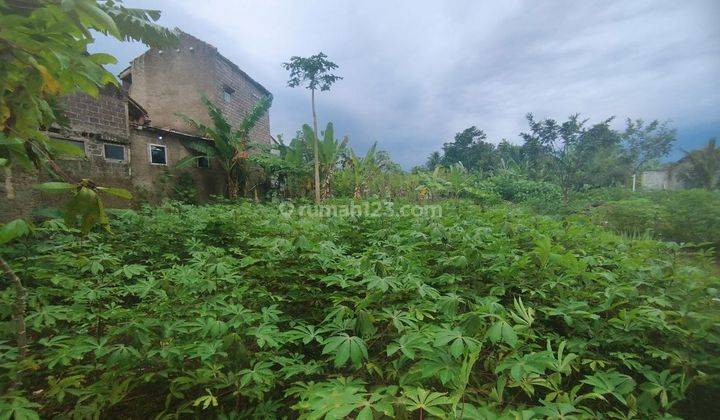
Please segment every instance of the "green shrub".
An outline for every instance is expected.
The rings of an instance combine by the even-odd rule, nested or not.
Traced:
[[[665,210],[664,216],[658,224],[658,231],[664,239],[679,242],[692,242],[696,243],[709,242],[720,246],[720,191],[709,191],[701,189],[692,189],[679,191],[656,193]]]
[[[57,219],[39,225],[35,237],[0,248],[28,289],[27,326],[30,342],[27,360],[19,360],[10,318],[14,289],[0,290],[0,393],[0,417],[37,412],[43,418],[296,418],[306,419],[461,418],[551,418],[670,417],[684,414],[684,406],[713,418],[716,401],[706,397],[716,390],[720,369],[720,313],[717,302],[720,279],[698,267],[690,266],[674,244],[626,240],[596,226],[533,216],[511,206],[488,210],[455,201],[443,205],[442,217],[399,215],[324,218],[283,214],[279,206],[241,202],[200,207],[173,202],[154,209],[113,211],[111,235],[92,234],[80,240]]]
[[[647,198],[634,198],[607,203],[598,208],[596,212],[596,221],[600,224],[605,226],[617,232],[632,235],[642,234],[656,231],[660,221],[664,219],[666,211],[661,205]]]
[[[197,185],[191,174],[188,172],[183,172],[178,175],[176,175],[174,184],[171,191],[170,198],[180,201],[187,204],[196,204],[198,201],[198,192]]]
[[[692,190],[666,191],[637,193],[632,198],[607,202],[593,210],[593,220],[618,232],[634,235],[650,232],[657,238],[668,241],[678,242],[711,243],[717,247],[720,243],[720,192],[697,189]]]
[[[472,187],[470,187],[466,193],[467,197],[471,199],[474,203],[483,205],[485,206],[499,204],[502,200],[495,184],[491,182],[482,180],[484,181],[476,181]]]
[[[609,202],[630,199],[639,195],[640,194],[627,188],[617,187],[603,187],[601,188],[593,188],[581,191],[570,193],[570,199],[571,203],[574,208],[579,210],[591,206],[598,205]]]
[[[512,174],[501,174],[489,178],[488,181],[494,184],[498,192],[503,199],[514,202],[524,202],[529,200],[562,201],[562,193],[561,189],[558,185],[547,182],[528,180]]]

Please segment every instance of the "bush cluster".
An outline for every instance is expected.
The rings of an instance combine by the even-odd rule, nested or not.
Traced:
[[[717,349],[720,344],[718,294],[720,279],[695,266],[671,243],[628,240],[595,226],[540,217],[507,208],[488,209],[451,202],[439,218],[401,216],[336,218],[285,217],[275,205],[244,204],[197,206],[174,204],[138,211],[115,211],[111,223],[114,235],[79,238],[58,220],[44,222],[34,238],[1,248],[28,287],[29,356],[21,361],[10,330],[2,330],[0,412],[47,417],[175,418],[179,417],[357,419],[440,417],[457,418],[590,418],[718,415],[715,399],[720,364]],[[0,291],[2,321],[8,323],[13,291]]]
[[[720,191],[710,191],[698,189],[689,190],[637,193],[621,200],[602,203],[594,209],[595,220],[608,226],[618,232],[629,234],[639,234],[650,233],[662,240],[680,242],[709,243],[715,246],[720,246]]]
[[[559,186],[549,182],[529,180],[513,174],[506,174],[502,173],[489,178],[488,181],[495,185],[496,189],[502,198],[509,201],[517,203],[535,200],[558,202],[562,202],[562,192]]]

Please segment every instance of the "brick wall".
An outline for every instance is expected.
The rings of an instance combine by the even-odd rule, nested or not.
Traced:
[[[64,112],[70,124],[74,133],[89,133],[98,134],[105,139],[113,141],[127,143],[128,139],[128,121],[127,102],[120,91],[111,85],[101,91],[100,95],[96,99],[86,94],[76,94],[70,95],[64,99]]]
[[[85,94],[73,94],[63,99],[63,109],[71,127],[60,132],[49,133],[54,138],[71,140],[75,142],[82,142],[85,157],[74,157],[70,159],[58,159],[56,163],[74,180],[89,178],[101,185],[128,188],[133,187],[130,179],[131,173],[129,161],[129,138],[127,114],[127,103],[121,92],[112,85],[102,90],[97,99]],[[15,199],[7,199],[5,188],[5,175],[0,175],[3,181],[0,185],[0,221],[28,214],[32,208],[56,205],[62,201],[63,195],[42,193],[33,188],[34,184],[53,180],[49,173],[34,170],[28,171],[14,166],[12,176],[12,182],[16,195]],[[103,151],[105,143],[119,145],[125,148],[125,162],[106,161]],[[107,206],[120,206],[128,204],[113,197],[106,199]]]
[[[131,67],[132,82],[129,88],[129,95],[148,111],[153,126],[187,132],[189,128],[177,114],[183,114],[195,119],[209,123],[209,118],[200,97],[204,94],[213,97],[215,87],[213,62],[217,51],[211,46],[194,38],[182,37],[179,44],[175,48],[167,49],[152,48],[133,60]]]
[[[72,129],[52,134],[58,137],[82,142],[86,157],[57,162],[75,179],[89,178],[101,185],[120,187],[133,190],[137,196],[155,202],[167,195],[178,174],[183,171],[190,173],[196,183],[201,201],[213,194],[223,195],[226,187],[223,172],[214,161],[210,168],[189,168],[179,171],[174,169],[175,164],[190,153],[182,144],[180,136],[163,132],[161,140],[157,131],[130,129],[128,119],[128,103],[121,91],[112,85],[102,90],[98,98],[83,94],[70,95],[64,99],[64,109]],[[176,114],[181,113],[209,123],[209,118],[200,97],[204,93],[221,106],[233,124],[237,124],[265,92],[237,67],[219,55],[216,48],[187,34],[176,48],[162,51],[153,48],[133,61],[129,94],[149,112],[153,126],[187,132],[189,128]],[[34,207],[57,204],[60,197],[33,190],[33,184],[50,180],[49,173],[22,171],[14,167],[13,182],[17,197],[13,200],[7,200],[4,182],[0,183],[0,222],[21,215],[26,215]],[[168,166],[159,166],[149,164],[149,143],[167,145]],[[103,151],[104,144],[115,144],[125,148],[125,161],[119,162],[106,160]],[[270,143],[269,115],[265,115],[252,134],[254,140]],[[110,207],[131,205],[126,201],[108,196],[106,204]],[[229,103],[223,100],[223,89],[226,85],[235,91]],[[0,181],[4,181],[6,177],[0,172]]]
[[[245,114],[264,93],[261,88],[233,64],[224,59],[213,46],[187,34],[182,36],[179,45],[173,48],[163,50],[152,48],[133,60],[131,67],[132,82],[129,87],[129,95],[146,109],[151,119],[151,124],[156,127],[184,132],[193,132],[177,114],[183,114],[207,124],[211,123],[201,99],[202,94],[206,95],[223,109],[232,124],[237,125]],[[270,129],[269,116],[265,115],[253,133],[253,137],[259,141],[270,142]],[[234,90],[232,101],[227,103],[223,100],[223,88],[226,86]]]
[[[218,55],[216,58],[216,74],[217,80],[215,94],[216,98],[216,102],[221,108],[223,112],[230,121],[239,124],[245,116],[253,107],[260,98],[267,94],[258,87],[249,79],[237,70],[234,66]],[[270,132],[269,111],[261,119],[251,132],[251,140],[267,144],[271,144]],[[226,102],[224,92],[227,87],[234,91],[230,96],[230,100]]]
[[[134,128],[131,132],[132,143],[132,173],[133,187],[139,198],[155,204],[171,193],[170,189],[175,185],[178,176],[184,172],[189,173],[192,177],[198,190],[198,198],[202,201],[206,201],[210,195],[223,195],[225,191],[225,178],[222,171],[217,162],[211,161],[209,168],[198,168],[196,164],[183,169],[176,169],[175,167],[179,161],[192,153],[183,146],[180,135],[148,129],[138,130]],[[149,148],[151,144],[162,145],[166,147],[167,159],[167,165],[151,165]]]
[[[125,145],[126,153],[126,162],[106,161],[102,154],[103,144],[109,143],[105,141],[89,138],[72,137],[72,140],[84,142],[86,157],[57,160],[58,165],[75,181],[84,178],[91,179],[99,185],[132,189],[130,164],[127,159],[129,158],[129,147]],[[15,167],[13,171],[12,182],[16,195],[14,200],[7,199],[4,181],[0,186],[0,222],[27,215],[34,208],[57,206],[63,202],[67,195],[54,193],[44,193],[32,188],[35,184],[55,180],[45,171],[28,171]],[[113,196],[103,196],[106,207],[128,207],[129,202]]]

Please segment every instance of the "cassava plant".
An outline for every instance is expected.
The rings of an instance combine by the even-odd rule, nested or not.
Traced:
[[[0,165],[3,169],[6,200],[16,199],[12,173],[16,167],[29,172],[43,170],[62,182],[53,182],[37,185],[40,190],[70,191],[71,197],[65,206],[65,217],[69,225],[77,224],[85,234],[96,224],[108,226],[103,204],[97,193],[101,191],[129,199],[130,193],[121,189],[100,187],[89,179],[76,180],[64,173],[54,160],[64,155],[78,153],[73,147],[49,137],[46,131],[52,126],[62,123],[62,98],[68,94],[83,93],[96,97],[101,88],[109,84],[117,84],[115,77],[102,66],[117,62],[113,56],[102,53],[88,54],[87,49],[94,40],[92,31],[96,31],[123,41],[134,40],[157,46],[171,44],[176,38],[173,32],[153,23],[161,16],[159,11],[123,7],[121,0],[31,1],[0,1],[0,81]],[[20,357],[27,355],[24,322],[25,288],[10,264],[0,254],[0,264],[8,281],[14,284],[16,292],[13,315]],[[30,233],[29,222],[18,219],[4,223],[0,229],[0,244]]]

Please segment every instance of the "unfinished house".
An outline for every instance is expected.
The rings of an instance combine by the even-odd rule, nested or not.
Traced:
[[[150,49],[132,61],[130,66],[120,73],[121,87],[107,86],[96,99],[82,93],[65,98],[65,107],[70,129],[54,130],[48,133],[79,148],[85,157],[63,160],[59,165],[75,179],[89,178],[101,185],[121,187],[132,191],[137,200],[156,202],[170,194],[181,172],[192,178],[201,201],[212,195],[223,195],[226,189],[224,176],[217,163],[200,158],[195,167],[176,170],[173,166],[192,152],[183,145],[183,139],[205,140],[184,123],[179,113],[208,124],[209,118],[200,98],[204,95],[220,106],[231,124],[239,124],[244,116],[260,98],[271,93],[236,65],[219,53],[215,47],[187,34],[182,34],[180,43],[171,49]],[[53,198],[32,189],[32,185],[44,178],[42,174],[20,173],[13,176],[16,196],[13,200],[5,199],[5,190],[0,208],[0,220],[19,215],[41,203]],[[268,144],[272,141],[267,113],[254,129],[251,139]],[[112,206],[127,206],[131,203],[110,198],[107,203]]]

